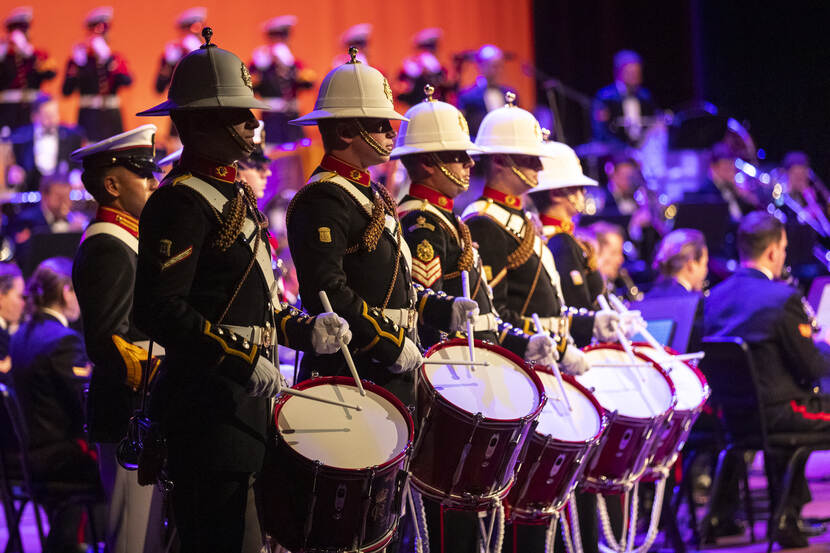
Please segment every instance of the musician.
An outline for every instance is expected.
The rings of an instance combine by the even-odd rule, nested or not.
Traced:
[[[270,167],[271,159],[264,154],[261,142],[255,145],[253,152],[247,157],[238,161],[238,177],[250,186],[256,199],[260,200],[264,197],[267,180],[272,174]]]
[[[489,111],[502,107],[505,95],[508,91],[514,95],[514,104],[519,105],[515,90],[503,84],[505,55],[501,49],[491,44],[487,44],[480,47],[475,54],[475,61],[479,73],[473,85],[461,91],[458,96],[458,107],[463,113],[469,124],[471,135],[476,134],[483,119]]]
[[[444,32],[439,28],[426,28],[418,32],[413,38],[415,53],[405,59],[399,73],[396,93],[399,100],[413,107],[421,100],[424,87],[428,84],[434,88],[435,99],[451,102],[459,84],[450,80],[448,69],[444,66],[437,56],[440,41]]]
[[[100,205],[95,218],[87,228],[74,260],[72,277],[82,314],[86,351],[94,365],[87,400],[87,422],[91,439],[98,447],[101,479],[109,504],[109,514],[106,541],[111,551],[136,552],[162,549],[161,497],[154,487],[139,487],[136,472],[123,469],[116,459],[117,444],[126,436],[129,419],[140,406],[143,372],[150,370],[153,377],[158,366],[158,357],[148,362],[147,335],[136,328],[132,320],[133,295],[138,248],[138,219],[147,200],[159,185],[153,173],[160,169],[154,163],[156,125],[146,125],[72,152],[72,158],[83,163],[83,181],[86,189]]]
[[[560,284],[565,303],[574,308],[597,309],[596,297],[604,291],[603,278],[597,268],[596,252],[589,242],[577,239],[574,235],[575,225],[572,218],[585,210],[585,187],[598,185],[597,181],[584,175],[577,154],[565,144],[556,142],[545,142],[544,146],[550,155],[542,158],[543,170],[538,173],[539,185],[526,192],[536,206],[542,225],[541,234],[552,254],[560,277]]]
[[[342,47],[344,51],[348,52],[349,48],[353,47],[358,49],[357,60],[368,65],[368,49],[372,31],[372,24],[368,23],[360,23],[350,27],[341,34],[340,41]],[[332,67],[336,68],[350,61],[350,55],[346,53],[337,55],[332,62]]]
[[[169,86],[175,66],[183,56],[192,51],[199,48],[202,42],[200,37],[200,33],[207,16],[207,10],[202,7],[193,7],[179,14],[176,20],[176,25],[179,35],[177,40],[168,42],[161,57],[155,84],[155,91],[162,94]]]
[[[615,82],[600,90],[595,97],[592,111],[594,139],[600,141],[607,142],[620,146],[637,146],[647,125],[647,119],[654,116],[657,109],[649,91],[642,86],[642,60],[639,54],[630,50],[621,50],[614,55],[614,76]]]
[[[267,225],[250,188],[237,180],[237,161],[253,152],[253,134],[258,124],[250,110],[267,107],[254,98],[248,69],[236,55],[209,43],[213,30],[204,28],[207,44],[182,58],[173,77],[167,101],[138,115],[171,115],[184,145],[180,160],[146,204],[141,214],[134,308],[136,326],[167,351],[151,394],[148,414],[166,438],[168,477],[173,481],[172,504],[183,551],[258,552],[263,544],[252,486],[264,462],[270,401],[284,386],[275,362],[275,343],[331,354],[350,338],[346,322],[330,313],[311,318],[280,304],[271,266]],[[140,460],[139,471],[150,479],[159,462],[157,452]]]
[[[595,222],[587,229],[595,238],[597,246],[597,269],[603,278],[605,291],[612,292],[616,290],[622,268],[625,261],[624,248],[625,232],[620,226],[602,221]]]
[[[724,202],[728,205],[729,213],[733,223],[737,224],[743,216],[760,207],[759,199],[754,197],[750,191],[743,187],[739,187],[736,181],[737,170],[735,164],[737,157],[733,150],[725,143],[721,142],[714,145],[711,150],[708,176],[701,187],[694,195],[706,197],[713,201]]]
[[[81,315],[71,279],[71,260],[64,258],[52,258],[44,261],[38,266],[27,285],[27,319],[11,339],[10,349],[13,369],[11,373],[13,387],[20,403],[29,438],[28,451],[34,485],[48,480],[73,484],[91,494],[99,493],[100,487],[97,462],[84,434],[84,417],[81,399],[83,386],[88,382],[90,370],[81,336],[68,326]],[[82,509],[57,498],[56,502],[45,505],[50,527],[44,551],[67,551],[77,547]]]
[[[20,7],[12,10],[5,19],[6,36],[0,43],[0,129],[6,127],[14,129],[30,122],[30,104],[35,100],[42,85],[57,75],[57,65],[46,51],[36,48],[31,43],[28,36],[34,14],[30,7]]]
[[[351,48],[351,62],[330,71],[322,83],[314,111],[296,120],[296,124],[319,126],[326,154],[306,185],[298,191],[287,211],[286,219],[289,247],[296,267],[300,291],[305,306],[311,313],[320,311],[319,290],[326,290],[334,309],[348,320],[354,336],[354,360],[361,376],[387,388],[408,405],[413,401],[413,372],[423,360],[417,344],[417,323],[422,322],[446,333],[464,329],[467,316],[477,310],[475,302],[464,298],[453,298],[413,284],[414,259],[419,252],[411,252],[402,236],[395,202],[383,187],[371,181],[367,168],[389,160],[396,135],[389,120],[406,120],[393,109],[391,89],[379,71],[357,60],[357,49]],[[342,356],[304,355],[300,371],[301,379],[307,379],[314,370],[322,375],[348,374]]]
[[[38,203],[21,211],[8,225],[5,234],[13,239],[17,247],[16,253],[19,258],[24,256],[22,245],[28,241],[33,234],[42,234],[72,232],[80,232],[86,225],[86,216],[79,212],[72,211],[72,204],[71,195],[72,186],[58,175],[43,180],[40,185],[41,198]]]
[[[259,47],[254,51],[249,66],[253,81],[255,93],[271,106],[269,110],[263,111],[262,116],[265,123],[265,136],[268,144],[279,144],[298,141],[304,137],[300,127],[289,125],[287,122],[299,116],[297,95],[302,90],[308,90],[314,85],[315,73],[294,56],[289,45],[292,31],[297,22],[297,18],[291,14],[273,18],[262,24],[266,35],[266,44]]]
[[[13,262],[0,263],[0,373],[5,374],[11,369],[10,348],[10,338],[17,330],[22,318],[25,304],[24,291],[25,284],[19,267]]]
[[[70,153],[81,147],[82,135],[76,128],[61,124],[58,103],[53,97],[42,93],[32,104],[32,116],[31,124],[20,127],[13,132],[10,139],[14,156],[14,166],[9,168],[7,183],[22,191],[38,191],[42,177],[52,178],[59,174],[68,175],[71,183],[80,175],[76,164],[70,160]]]
[[[78,124],[83,130],[87,139],[91,141],[99,141],[124,131],[120,109],[119,89],[131,85],[133,79],[125,58],[120,54],[112,51],[108,43],[107,37],[112,23],[113,11],[112,7],[101,7],[91,10],[85,20],[87,38],[82,42],[75,45],[67,64],[62,90],[64,96],[70,96],[77,90],[80,94]]]
[[[707,336],[736,336],[742,338],[749,347],[759,379],[758,386],[762,411],[769,432],[806,432],[825,433],[830,431],[830,395],[813,393],[814,382],[828,374],[830,360],[816,347],[809,318],[805,311],[800,291],[777,279],[781,274],[786,260],[787,238],[783,223],[762,210],[744,216],[738,228],[737,243],[741,266],[733,276],[714,287],[705,302],[704,330]],[[808,545],[804,529],[799,523],[801,508],[811,499],[802,463],[796,470],[791,493],[786,497],[773,498],[774,502],[783,504],[785,517],[782,526],[768,529],[782,547],[804,547]],[[714,520],[727,522],[733,519],[737,504],[736,497],[725,490],[725,494],[712,500]],[[780,489],[787,456],[765,455],[768,476],[772,479],[770,490]]]

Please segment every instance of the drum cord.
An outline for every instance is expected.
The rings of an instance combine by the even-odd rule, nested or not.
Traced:
[[[630,517],[623,517],[629,520],[624,522],[623,537],[619,542],[614,538],[607,509],[607,505],[604,498],[601,494],[597,495],[597,508],[604,537],[609,546],[600,545],[600,550],[606,553],[619,553],[623,551],[627,553],[647,553],[653,544],[658,534],[667,478],[663,477],[655,483],[655,494],[648,531],[644,542],[638,546],[634,546],[639,505],[639,482],[635,483],[630,496],[630,502],[626,500],[630,507]],[[628,513],[629,509],[625,509],[624,514]],[[576,553],[569,550],[567,553]],[[626,549],[621,549],[624,544]]]
[[[407,482],[404,493],[414,523],[415,541],[415,549],[416,553],[424,553],[423,548],[423,544],[420,526],[411,488],[408,482]]]
[[[575,495],[572,493],[568,501],[567,514],[570,519],[570,523],[574,540],[573,546],[575,553],[583,553],[583,549],[579,519],[579,515]]]
[[[609,550],[616,552],[620,551],[620,545],[613,533],[605,499],[601,493],[596,493],[597,506],[597,510],[599,517],[599,523]],[[602,549],[602,544],[599,545]]]
[[[428,536],[428,526],[422,494],[417,489],[409,488],[417,509],[418,521],[417,521],[420,525],[420,531],[422,536],[426,538],[422,540],[422,549],[423,553],[430,553],[430,546]]]
[[[479,528],[482,541],[480,549],[485,553],[500,553],[502,550],[505,532],[505,519],[503,502],[496,500],[494,507],[483,513],[479,513]],[[489,522],[489,528],[485,528],[485,520],[489,512],[491,518]],[[491,541],[494,529],[496,531],[495,540]]]
[[[572,536],[567,516],[563,516],[561,519],[561,532],[566,551],[566,553],[574,553],[574,542],[577,538],[581,540],[581,536]],[[601,542],[599,545],[602,546]]]
[[[665,475],[655,483],[655,492],[654,501],[651,513],[651,519],[647,535],[645,541],[641,545],[634,549],[632,553],[647,553],[653,544],[658,534],[659,528],[659,523],[661,516],[665,489],[667,480]]]
[[[559,515],[557,512],[551,518],[546,534],[545,541],[545,546],[544,553],[554,553],[554,547],[555,537]]]
[[[633,552],[636,535],[639,501],[639,481],[637,481],[629,495],[630,501],[629,505],[630,509],[630,513],[627,527],[628,535],[626,543],[626,552]]]

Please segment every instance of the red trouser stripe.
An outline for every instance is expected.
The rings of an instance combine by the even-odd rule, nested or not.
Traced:
[[[830,421],[830,413],[822,412],[812,413],[807,411],[805,406],[797,404],[795,400],[791,400],[790,405],[794,413],[800,414],[804,418],[808,420],[813,420]]]

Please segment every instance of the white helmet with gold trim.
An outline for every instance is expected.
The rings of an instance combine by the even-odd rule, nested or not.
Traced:
[[[530,191],[534,193],[549,190],[573,187],[592,186],[597,186],[598,182],[584,174],[580,161],[575,151],[569,146],[563,143],[552,141],[545,141],[542,146],[546,153],[542,160],[543,169],[538,174],[538,185]]]
[[[350,48],[351,61],[330,71],[322,81],[313,111],[289,122],[301,126],[316,125],[319,121],[329,119],[360,118],[374,118],[406,121],[407,119],[394,110],[392,91],[387,80],[378,70],[357,60],[357,48]]]
[[[514,105],[515,94],[509,92],[505,94],[506,105],[490,112],[485,116],[481,123],[474,143],[486,154],[514,154],[534,156],[543,156],[547,155],[542,147],[543,141],[543,135],[541,127],[537,119],[529,112]]]

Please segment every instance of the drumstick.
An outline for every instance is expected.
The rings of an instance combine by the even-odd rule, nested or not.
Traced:
[[[637,324],[640,334],[644,337],[651,347],[660,351],[664,351],[664,345],[660,344],[648,330],[647,325]],[[616,295],[610,293],[609,297],[611,302],[616,310],[620,313],[628,312],[629,310]]]
[[[553,361],[551,365],[553,370],[565,403],[570,413],[574,410],[567,396],[560,370],[556,361]],[[542,332],[542,327],[541,322],[537,313],[532,313],[532,319],[538,332]]]
[[[307,392],[291,388],[282,388],[281,393],[320,402],[342,407],[359,411],[362,410],[360,406],[348,404],[314,395]]]
[[[344,358],[359,391],[361,396],[365,396],[366,394],[347,345],[341,337],[340,342],[340,350],[343,354]],[[319,290],[319,297],[326,312],[333,312],[333,310],[325,290]]]
[[[635,369],[640,380],[644,381],[644,379],[636,366],[639,364],[633,350],[631,343],[624,334],[620,328],[619,324],[616,321],[612,323],[619,342]],[[596,298],[602,310],[611,310],[607,300],[603,295],[600,295]]]
[[[619,368],[642,367],[649,367],[650,365],[646,363],[591,363],[591,368]]]
[[[471,363],[475,361],[474,350],[474,337],[471,317],[467,317],[466,325],[468,345],[469,349],[470,359]],[[463,296],[468,299],[472,299],[470,296],[469,272],[464,269],[461,273],[462,288]]]
[[[489,362],[485,361],[476,362],[472,361],[441,360],[439,359],[433,360],[429,359],[425,359],[423,362],[424,365],[448,365],[471,366],[482,366],[484,367],[489,366]]]

